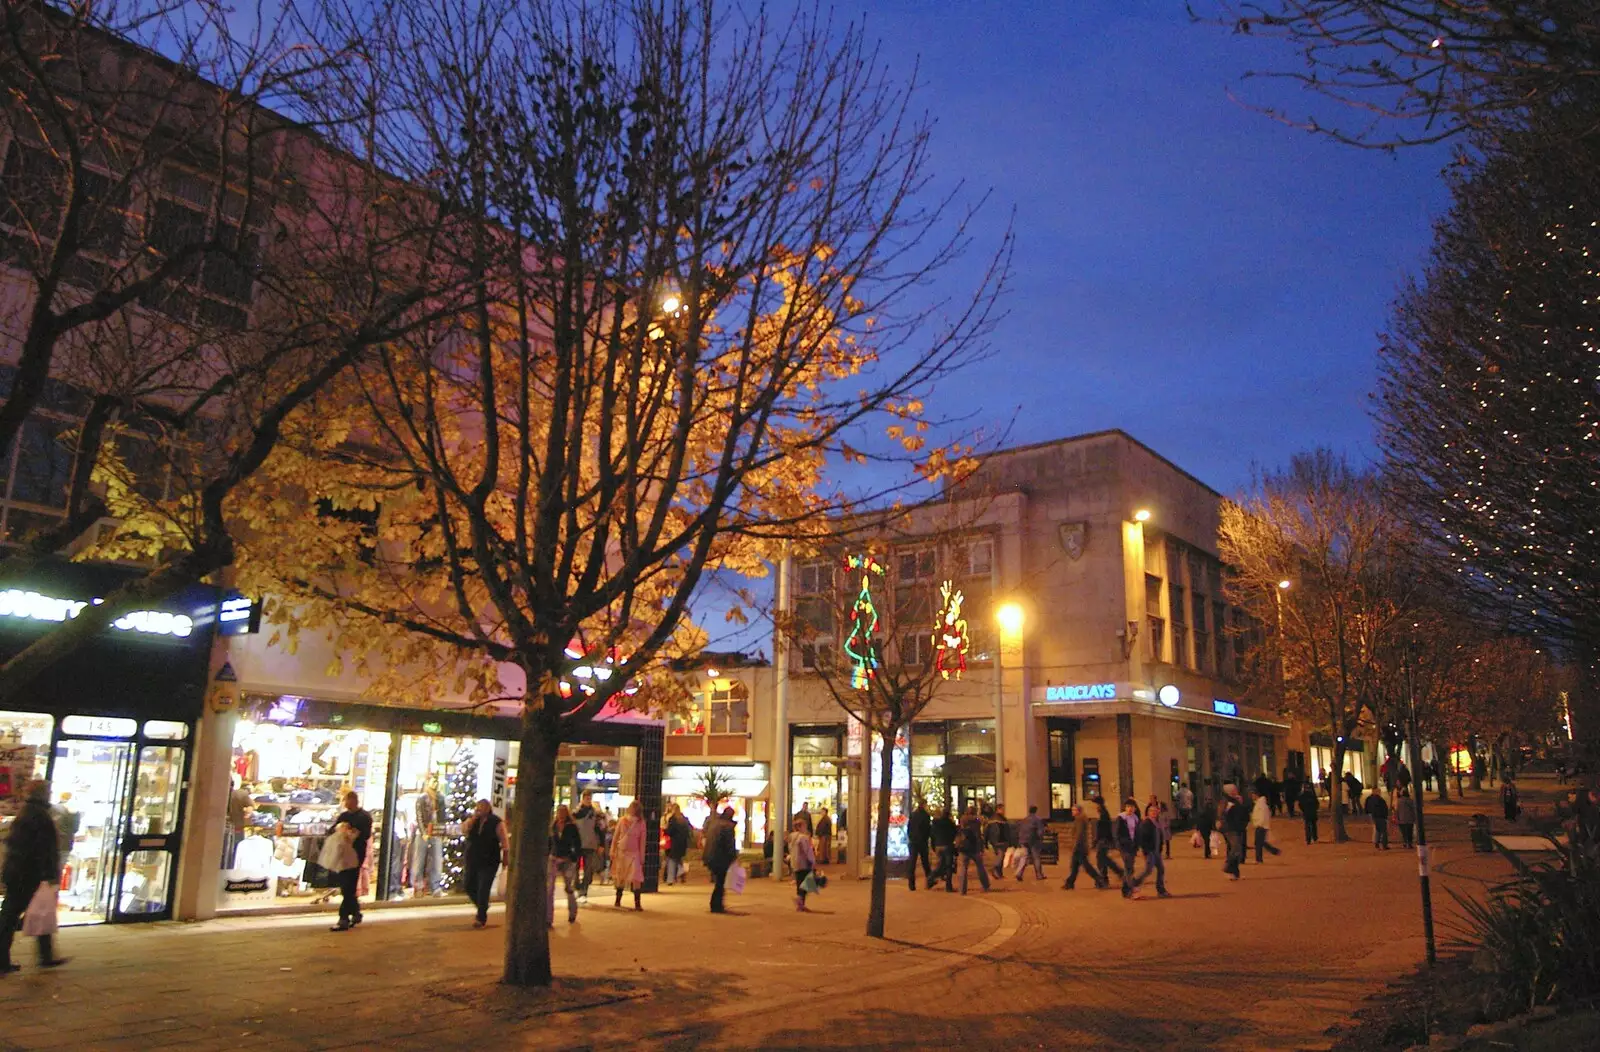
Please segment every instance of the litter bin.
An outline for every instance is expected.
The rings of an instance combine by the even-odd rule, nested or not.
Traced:
[[[1474,814],[1470,821],[1470,837],[1474,850],[1480,852],[1491,852],[1495,850],[1490,820],[1485,814]]]

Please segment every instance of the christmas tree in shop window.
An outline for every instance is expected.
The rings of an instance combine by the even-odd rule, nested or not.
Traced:
[[[456,832],[445,841],[443,853],[443,882],[447,891],[456,892],[464,889],[465,838],[460,831],[472,815],[476,805],[478,788],[478,765],[474,752],[464,747],[458,754],[455,768],[448,781],[448,794],[445,804],[445,820]]]

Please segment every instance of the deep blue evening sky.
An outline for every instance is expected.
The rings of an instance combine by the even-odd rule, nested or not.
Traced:
[[[835,9],[845,19],[863,11],[891,66],[908,75],[920,61],[921,102],[936,118],[935,171],[946,186],[959,178],[994,194],[981,240],[995,244],[1013,207],[1018,239],[1006,316],[996,334],[997,356],[981,375],[941,386],[929,407],[993,427],[1009,424],[1008,446],[1112,427],[1123,428],[1225,494],[1241,489],[1255,464],[1278,466],[1295,452],[1324,444],[1361,460],[1374,454],[1367,396],[1373,387],[1376,340],[1399,284],[1421,264],[1432,220],[1445,206],[1442,149],[1387,154],[1348,147],[1284,126],[1229,99],[1228,87],[1261,92],[1264,82],[1239,83],[1246,70],[1291,67],[1296,57],[1278,45],[1190,22],[1179,0],[1021,0],[983,3],[936,0],[856,0]],[[713,646],[769,650],[770,627],[758,617],[747,629],[722,623],[729,593],[712,581],[695,604]],[[1282,88],[1275,97],[1301,115],[1317,100]],[[951,292],[970,287],[976,276],[951,274]]]
[[[920,59],[923,103],[938,117],[934,154],[940,175],[994,190],[993,226],[1014,206],[1018,236],[1014,276],[992,375],[942,391],[937,404],[975,410],[985,422],[1015,421],[1007,445],[1105,428],[1122,427],[1221,491],[1233,492],[1247,481],[1252,463],[1274,465],[1318,443],[1364,458],[1372,452],[1367,396],[1373,385],[1376,339],[1398,285],[1423,259],[1432,220],[1444,207],[1440,149],[1390,155],[1342,146],[1287,127],[1231,101],[1226,92],[1249,68],[1287,67],[1295,58],[1280,46],[1189,21],[1179,0],[1083,0],[995,3],[864,0],[868,27],[898,69]],[[1297,113],[1315,100],[1281,91]]]

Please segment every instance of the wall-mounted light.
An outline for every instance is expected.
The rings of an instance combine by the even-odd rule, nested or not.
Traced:
[[[1148,522],[1151,518],[1151,512],[1147,509],[1142,508],[1135,511],[1133,517],[1135,522],[1143,523]]]

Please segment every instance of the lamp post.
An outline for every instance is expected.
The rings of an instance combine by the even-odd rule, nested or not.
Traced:
[[[1423,783],[1420,764],[1420,743],[1416,707],[1412,645],[1408,642],[1405,654],[1405,668],[1408,704],[1408,714],[1413,802],[1416,809],[1416,847],[1426,950],[1426,959],[1429,966],[1436,964],[1436,952],[1430,882],[1430,855],[1426,837],[1423,800]]]
[[[788,540],[784,541],[777,574],[775,605],[779,613],[779,627],[774,636],[774,745],[770,791],[772,810],[768,817],[768,830],[773,836],[772,875],[778,882],[783,882],[782,849],[789,825],[790,753],[788,718],[788,688],[790,656],[790,640],[783,634],[786,627],[781,621],[789,614],[792,566]]]
[[[995,656],[995,739],[994,752],[996,772],[996,805],[1004,804],[1005,759],[1003,714],[1005,654],[1011,650],[1020,655],[1021,639],[1025,618],[1024,610],[1017,602],[1006,602],[996,609],[996,619],[1000,629],[1000,637]]]

